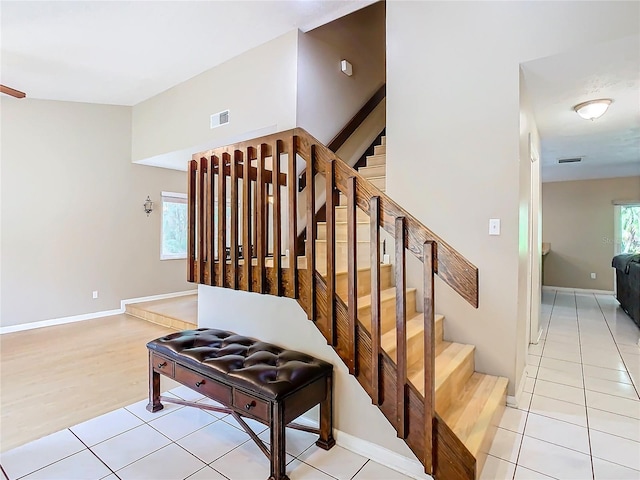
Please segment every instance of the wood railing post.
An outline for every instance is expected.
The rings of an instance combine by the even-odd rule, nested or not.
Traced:
[[[214,240],[216,236],[214,220],[215,210],[215,168],[214,157],[210,157],[206,186],[206,229],[205,233],[206,237],[207,281],[207,285],[215,285],[215,257]]]
[[[434,460],[434,424],[435,402],[435,340],[434,279],[434,246],[432,242],[425,242],[423,246],[424,272],[424,304],[423,308],[424,316],[424,393],[425,444],[423,461],[426,473],[433,473],[435,469],[433,464]]]
[[[308,318],[313,321],[317,321],[316,312],[316,291],[315,286],[316,254],[317,222],[315,214],[315,197],[316,193],[315,184],[315,177],[316,171],[315,166],[316,154],[315,145],[311,145],[310,156],[307,162],[308,181],[306,186],[307,192],[307,227],[305,247],[308,278]]]
[[[356,177],[352,176],[347,179],[347,237],[348,259],[348,308],[349,356],[349,360],[348,364],[350,373],[354,375],[358,375],[358,365],[357,360],[358,356],[357,311],[357,217],[356,190]]]
[[[187,228],[187,282],[196,282],[195,273],[196,251],[196,213],[197,191],[197,176],[198,162],[195,160],[190,160],[188,167],[188,173],[187,192],[188,204],[187,213],[188,217]]]
[[[272,163],[273,167],[272,174],[273,198],[273,238],[274,246],[273,255],[275,279],[275,292],[271,292],[278,296],[282,296],[282,271],[281,267],[282,257],[282,225],[281,208],[280,157],[282,150],[282,141],[276,140],[275,145],[272,151]]]
[[[337,345],[336,307],[335,296],[335,281],[336,277],[335,272],[335,189],[335,159],[330,159],[325,167],[326,193],[326,258],[327,292],[327,316],[329,332],[329,343],[333,346]]]
[[[381,340],[380,281],[380,230],[379,226],[380,220],[380,197],[376,196],[371,198],[369,205],[370,209],[370,249],[371,281],[371,342],[372,348],[371,368],[372,396],[373,402],[377,405],[381,405],[380,384],[380,344]]]
[[[230,168],[230,203],[231,207],[230,216],[230,261],[231,277],[230,288],[234,289],[238,289],[238,267],[239,263],[238,258],[238,213],[239,209],[238,194],[238,170],[237,172],[238,162],[242,161],[243,156],[241,151],[235,150],[230,159],[231,163]]]
[[[207,259],[206,244],[207,235],[206,234],[207,214],[206,187],[206,183],[208,168],[208,163],[207,158],[200,158],[199,174],[198,197],[198,229],[200,233],[198,236],[198,277],[198,283],[203,284],[205,283],[205,259]]]
[[[298,214],[297,207],[298,194],[297,189],[297,137],[293,135],[287,143],[288,165],[287,181],[288,195],[288,217],[289,233],[288,246],[289,254],[288,258],[289,262],[289,280],[292,290],[292,298],[298,298],[298,294],[297,245],[297,218]]]
[[[247,149],[246,154],[243,160],[242,170],[243,180],[242,202],[243,206],[243,227],[242,231],[243,269],[244,284],[242,288],[248,292],[252,291],[252,240],[251,199],[251,171],[250,149]]]
[[[217,285],[221,287],[226,287],[226,181],[225,168],[229,160],[229,154],[225,152],[218,159],[218,235],[218,281]]]
[[[257,245],[257,254],[258,282],[257,289],[258,293],[265,293],[265,268],[266,246],[266,208],[265,201],[266,197],[265,192],[265,168],[264,164],[268,152],[268,148],[266,144],[261,144],[258,149],[257,162],[257,182],[256,195],[257,237],[256,241]]]
[[[407,416],[407,406],[408,402],[407,393],[407,365],[406,342],[406,254],[405,248],[406,244],[405,217],[397,217],[395,221],[395,275],[396,303],[397,377],[396,416],[397,423],[396,427],[397,433],[399,438],[406,438],[408,433]]]

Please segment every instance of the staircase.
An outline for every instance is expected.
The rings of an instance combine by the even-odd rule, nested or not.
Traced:
[[[304,130],[297,129],[194,155],[189,165],[189,225],[188,280],[193,282],[295,298],[398,432],[429,472],[439,479],[477,479],[505,403],[507,380],[474,372],[474,346],[444,341],[444,317],[433,312],[435,273],[473,306],[477,307],[477,269],[452,248],[385,195],[386,149],[384,136],[359,172],[350,168]],[[297,161],[306,160],[307,175],[326,178],[326,222],[317,220],[315,181],[307,182],[305,252],[297,252]],[[408,252],[424,263],[423,295],[406,282],[406,256]],[[382,263],[381,237],[387,235],[394,263]],[[232,205],[229,217],[218,205]],[[288,227],[283,229],[283,218],[288,218]]]

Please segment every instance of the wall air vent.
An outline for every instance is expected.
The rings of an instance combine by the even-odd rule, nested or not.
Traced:
[[[221,112],[211,115],[210,120],[210,128],[212,129],[228,123],[229,123],[229,109]]]
[[[573,158],[568,158],[558,159],[558,163],[560,164],[571,163],[577,163],[582,161],[583,157],[575,157]]]

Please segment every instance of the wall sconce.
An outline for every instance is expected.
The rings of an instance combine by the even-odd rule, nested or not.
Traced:
[[[153,210],[153,202],[151,201],[149,196],[148,195],[144,203],[144,210],[148,217],[150,214]]]

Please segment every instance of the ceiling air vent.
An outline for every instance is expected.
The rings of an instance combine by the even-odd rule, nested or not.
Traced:
[[[560,164],[571,163],[576,163],[581,162],[583,158],[581,157],[576,157],[572,158],[568,158],[558,159],[558,163]]]
[[[228,123],[229,123],[229,109],[221,112],[211,115],[210,120],[210,128],[212,129]]]

